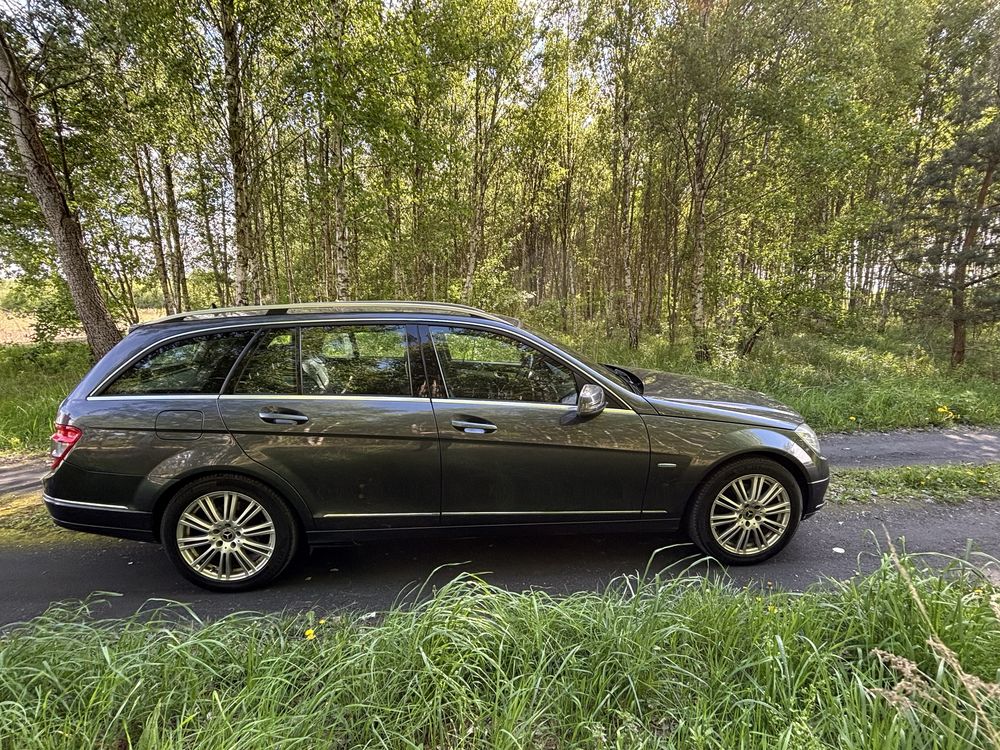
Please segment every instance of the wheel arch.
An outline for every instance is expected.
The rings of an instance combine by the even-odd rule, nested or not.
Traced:
[[[236,476],[257,482],[264,485],[278,497],[289,509],[297,527],[298,538],[303,541],[306,539],[306,532],[311,526],[311,518],[307,513],[303,503],[290,497],[290,493],[282,489],[277,483],[254,471],[249,471],[244,467],[212,466],[198,469],[173,479],[160,489],[152,511],[152,529],[155,540],[162,543],[160,528],[163,516],[169,503],[183,487],[203,479],[222,476]]]
[[[789,471],[799,488],[801,494],[803,511],[809,488],[808,479],[805,468],[798,463],[794,458],[785,453],[778,450],[762,447],[733,454],[723,457],[707,467],[693,488],[690,494],[684,510],[683,521],[687,522],[695,498],[705,484],[709,482],[719,471],[734,463],[749,459],[765,459],[773,461]]]

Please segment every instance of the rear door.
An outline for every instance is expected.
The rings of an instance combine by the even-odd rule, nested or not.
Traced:
[[[440,436],[443,479],[442,521],[449,524],[588,521],[638,518],[641,508],[648,473],[649,439],[642,417],[615,400],[600,414],[582,418],[575,412],[578,390],[585,380],[555,355],[508,333],[475,326],[439,326],[421,327],[438,431]]]
[[[248,455],[288,480],[309,503],[319,529],[436,525],[440,514],[440,462],[436,429],[430,397],[414,395],[413,384],[423,363],[414,354],[417,332],[402,324],[355,324],[304,327],[263,329],[220,403],[224,421]]]

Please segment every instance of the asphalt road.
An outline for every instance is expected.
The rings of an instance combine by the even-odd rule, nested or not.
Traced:
[[[644,572],[654,552],[665,545],[675,545],[657,553],[649,569],[677,574],[696,550],[682,538],[644,535],[621,535],[546,537],[525,536],[366,544],[345,548],[317,550],[269,589],[239,594],[211,594],[188,583],[176,573],[159,546],[113,540],[93,542],[75,539],[72,543],[25,548],[0,548],[0,624],[27,619],[44,611],[50,602],[82,598],[97,590],[120,593],[96,610],[105,617],[132,613],[150,598],[188,602],[199,616],[212,618],[243,610],[333,613],[341,611],[360,613],[385,609],[401,598],[410,602],[419,584],[440,585],[460,571],[480,573],[490,582],[512,590],[541,589],[554,594],[600,590],[616,577]],[[803,524],[790,544],[778,557],[761,565],[715,570],[731,577],[734,584],[799,590],[825,578],[845,579],[876,566],[880,549],[886,549],[884,528],[911,553],[934,553],[931,562],[941,562],[942,556],[965,557],[970,548],[977,563],[987,564],[983,554],[1000,558],[1000,502],[973,501],[955,507],[929,503],[861,506],[831,506]],[[693,572],[704,574],[704,565]]]
[[[159,546],[66,533],[65,543],[0,547],[0,625],[22,620],[43,612],[51,602],[84,598],[96,591],[117,592],[97,612],[109,616],[130,614],[152,598],[188,602],[200,616],[213,618],[241,610],[279,611],[364,612],[385,609],[397,601],[410,599],[422,583],[438,586],[461,571],[481,573],[492,583],[517,591],[535,587],[555,594],[600,590],[616,578],[649,569],[674,574],[687,567],[696,551],[682,536],[612,535],[559,537],[519,536],[362,544],[346,548],[318,550],[294,566],[282,580],[266,590],[241,594],[210,594],[188,583],[175,572]],[[1000,579],[1000,565],[988,559],[1000,556],[1000,502],[975,501],[956,506],[918,503],[839,507],[831,506],[803,524],[787,549],[775,559],[754,567],[715,569],[712,574],[726,575],[736,584],[799,590],[826,578],[846,579],[877,564],[879,550],[885,547],[885,530],[913,553],[926,553],[932,562],[970,554]],[[950,432],[910,432],[826,437],[823,448],[835,466],[870,466],[1000,460],[1000,430],[965,430]],[[7,487],[44,471],[44,463],[15,467],[0,464],[0,495],[11,491]]]

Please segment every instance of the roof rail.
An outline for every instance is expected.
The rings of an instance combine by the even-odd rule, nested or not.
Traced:
[[[496,321],[520,326],[520,321],[515,318],[490,313],[468,305],[456,303],[394,300],[380,301],[353,301],[298,303],[228,307],[186,311],[165,316],[139,325],[154,325],[173,321],[194,320],[228,317],[274,315],[323,312],[342,313],[371,311],[392,313],[410,311],[452,313],[459,313],[472,317]]]

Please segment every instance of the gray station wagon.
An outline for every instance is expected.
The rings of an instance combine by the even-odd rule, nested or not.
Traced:
[[[346,302],[191,311],[137,326],[93,368],[60,407],[43,498],[57,524],[71,529],[162,543],[183,576],[209,589],[238,590],[269,583],[284,570],[299,548],[380,536],[452,533],[468,535],[492,529],[551,531],[685,530],[702,551],[728,564],[766,560],[785,546],[802,520],[822,507],[829,473],[815,434],[794,411],[760,394],[670,374],[596,363],[521,327],[517,321],[462,305],[415,302]]]

